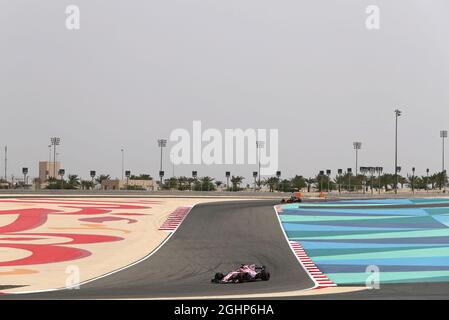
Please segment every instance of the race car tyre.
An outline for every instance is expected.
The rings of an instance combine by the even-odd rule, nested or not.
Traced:
[[[240,273],[242,274],[239,274],[235,277],[234,282],[235,283],[241,283],[246,282],[251,280],[251,278],[248,274],[244,273]]]
[[[261,273],[261,279],[264,281],[268,281],[270,278],[270,273],[264,270]]]
[[[224,277],[225,276],[221,273],[216,273],[214,279],[217,280],[222,280]]]

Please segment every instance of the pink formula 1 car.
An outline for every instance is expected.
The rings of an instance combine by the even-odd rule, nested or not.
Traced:
[[[254,281],[259,280],[268,281],[270,278],[270,273],[267,271],[265,266],[257,266],[254,264],[247,265],[243,264],[240,267],[232,271],[225,275],[222,273],[216,273],[214,277],[210,282],[217,283],[238,283]]]

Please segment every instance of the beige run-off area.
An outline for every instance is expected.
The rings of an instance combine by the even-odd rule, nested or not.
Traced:
[[[128,197],[118,198],[45,198],[16,198],[0,199],[0,266],[1,292],[8,293],[26,292],[62,288],[77,282],[77,270],[79,270],[79,281],[83,282],[124,267],[145,257],[162,243],[170,233],[159,229],[170,214],[179,207],[191,206],[201,203],[235,200],[236,199],[198,198],[133,198]],[[80,249],[84,256],[73,259],[67,258],[66,252],[60,252],[59,247]],[[94,235],[90,238],[82,238],[84,243],[66,244],[73,241],[69,235],[81,236],[86,235]],[[119,240],[98,242],[97,236],[112,236]],[[71,260],[56,262],[60,257]]]

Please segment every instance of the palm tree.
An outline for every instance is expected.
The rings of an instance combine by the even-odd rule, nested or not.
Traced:
[[[111,179],[110,176],[111,175],[103,175],[103,174],[99,176],[94,180],[99,184],[100,184],[104,181],[109,181]]]
[[[291,183],[291,187],[298,190],[298,191],[306,187],[307,186],[307,182],[305,178],[303,176],[299,175],[295,175],[290,181]]]
[[[413,193],[415,190],[415,188],[419,189],[416,184],[417,180],[418,179],[420,178],[414,175],[407,174],[407,182],[411,188]]]
[[[398,175],[398,182],[401,186],[402,189],[404,187],[404,183],[405,185],[408,181],[407,178],[404,177],[400,175]]]
[[[264,184],[269,186],[269,191],[272,192],[273,192],[276,187],[279,183],[279,178],[275,177],[269,177],[271,178],[267,178],[264,180]]]
[[[292,181],[287,179],[284,179],[279,181],[279,186],[278,190],[284,192],[292,192],[296,189],[298,189],[299,190],[301,188],[297,188],[293,187]]]
[[[390,174],[386,173],[381,176],[381,186],[384,186],[386,192],[387,191],[389,190],[389,187],[393,188],[395,183],[395,176],[394,174]]]
[[[232,186],[232,191],[237,191],[239,190],[239,186],[242,182],[244,179],[244,177],[240,176],[232,176],[230,180],[231,180]]]
[[[178,190],[183,191],[191,188],[189,188],[188,178],[184,176],[179,176],[177,180],[178,180]]]
[[[80,185],[82,190],[85,190],[94,189],[95,183],[93,181],[89,180],[81,180]]]
[[[67,183],[64,184],[64,188],[67,189],[77,189],[80,185],[80,178],[77,176],[79,175],[68,175],[68,178]]]
[[[188,189],[191,190],[192,190],[192,183],[193,185],[196,181],[196,179],[191,177],[187,178]]]
[[[102,184],[104,181],[108,181],[111,180],[111,179],[110,175],[106,175],[102,174],[100,175],[95,179],[95,183],[100,185],[101,189],[102,188]]]
[[[47,180],[47,184],[46,189],[59,189],[61,188],[61,184],[60,180],[57,179],[53,177],[49,177]]]
[[[421,177],[416,176],[414,182],[414,187],[418,190],[426,189],[426,177],[421,176]]]
[[[326,175],[322,175],[318,174],[315,179],[316,182],[317,180],[317,186],[319,191],[322,192],[325,187],[327,190],[328,186],[332,190],[334,185],[334,181],[333,183],[330,178]],[[330,191],[329,189],[328,191]]]
[[[172,177],[170,178],[165,180],[164,186],[164,189],[174,189],[178,188],[179,182],[179,181],[176,177]]]
[[[435,189],[435,186],[438,185],[438,176],[437,174],[433,174],[429,177],[429,181],[431,184],[431,189]]]
[[[198,179],[196,187],[196,189],[199,185],[200,191],[211,191],[215,190],[215,186],[213,183],[214,178],[208,177],[210,176],[206,176]]]
[[[140,180],[153,180],[153,176],[152,178],[150,174],[140,174],[139,177]]]
[[[316,183],[316,180],[313,178],[307,178],[308,179],[305,179],[306,184],[307,182],[307,192],[311,193],[309,192],[311,192],[311,188],[314,183]]]
[[[432,176],[435,183],[438,187],[441,190],[447,182],[447,176],[446,172],[438,172]]]

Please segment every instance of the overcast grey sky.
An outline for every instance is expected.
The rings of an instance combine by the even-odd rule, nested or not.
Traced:
[[[51,136],[61,137],[60,158],[66,171],[87,177],[90,169],[120,177],[122,147],[126,149],[126,168],[136,173],[150,173],[156,177],[159,165],[157,138],[167,137],[174,128],[192,129],[192,120],[201,120],[204,128],[279,128],[279,164],[285,177],[296,173],[311,176],[321,170],[354,167],[353,140],[363,141],[359,165],[382,166],[390,172],[394,164],[394,109],[399,106],[404,112],[400,120],[399,163],[407,172],[413,165],[421,175],[427,166],[433,171],[441,168],[441,150],[440,129],[449,129],[449,2],[445,0],[434,1],[296,0],[71,0],[0,0],[0,145],[9,147],[9,173],[20,177],[22,166],[28,166],[32,176],[37,176],[38,161],[48,159],[48,144]],[[254,166],[184,166],[175,167],[175,174],[189,175],[196,168],[200,175],[211,175],[223,179],[225,169],[246,176],[249,184]],[[81,11],[81,29],[69,32],[65,26],[65,7],[70,4],[78,5]],[[372,3],[380,7],[380,30],[367,30],[365,8]],[[165,171],[171,175],[167,148],[164,160]],[[0,166],[3,176],[3,160]]]

